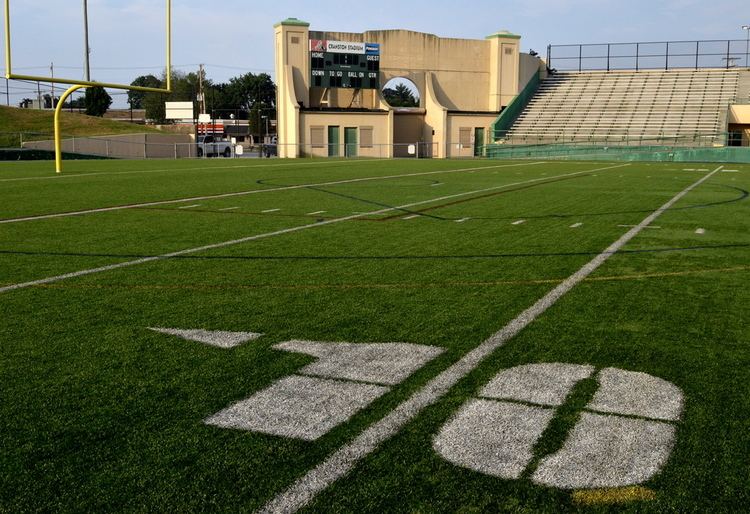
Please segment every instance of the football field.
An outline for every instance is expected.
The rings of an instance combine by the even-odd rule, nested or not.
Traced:
[[[47,162],[0,164],[0,378],[0,512],[202,511],[337,512],[741,511],[750,503],[750,165],[472,160],[281,160],[216,160],[190,161],[67,161],[64,174],[55,176]]]

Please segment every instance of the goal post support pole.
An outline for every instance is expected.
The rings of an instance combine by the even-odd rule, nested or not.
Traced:
[[[78,84],[70,87],[65,92],[60,98],[55,108],[54,117],[54,141],[55,155],[56,173],[62,173],[62,145],[61,138],[60,119],[63,105],[67,98],[74,92],[79,89],[87,87],[87,86]],[[52,100],[54,103],[54,98]]]

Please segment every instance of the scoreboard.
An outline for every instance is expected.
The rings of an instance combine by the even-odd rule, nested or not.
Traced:
[[[380,45],[371,43],[348,42],[310,39],[311,83],[312,87],[337,88],[379,89]]]

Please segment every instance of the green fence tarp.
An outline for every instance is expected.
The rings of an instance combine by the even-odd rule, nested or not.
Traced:
[[[490,145],[485,148],[487,157],[501,159],[544,159],[577,160],[628,161],[685,162],[750,163],[750,147],[696,147],[644,146],[565,145],[553,145],[540,145],[518,146]]]

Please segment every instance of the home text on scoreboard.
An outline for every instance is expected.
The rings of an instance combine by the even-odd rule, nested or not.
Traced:
[[[310,39],[311,70],[311,83],[312,87],[337,88],[379,89],[380,44],[349,42]]]

